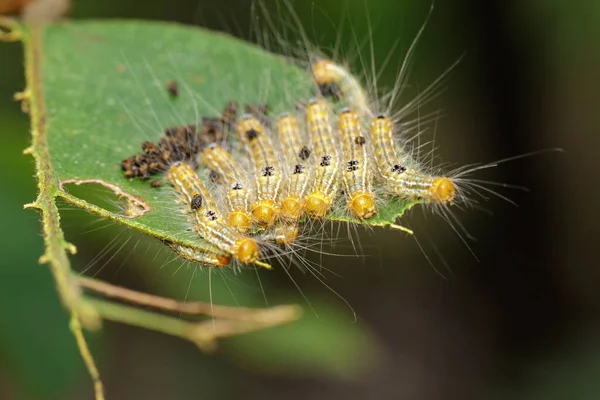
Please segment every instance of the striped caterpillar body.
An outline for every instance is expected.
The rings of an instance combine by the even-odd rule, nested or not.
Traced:
[[[360,117],[355,111],[348,109],[343,109],[339,115],[338,121],[344,159],[342,167],[342,175],[345,193],[349,210],[359,219],[367,219],[372,217],[376,212],[375,198],[373,193],[371,164],[369,151],[370,141],[362,134],[362,122]]]
[[[247,178],[243,175],[241,166],[234,160],[228,150],[216,143],[212,143],[204,148],[200,156],[200,162],[219,174],[224,180],[225,185],[227,186],[226,199],[228,207],[227,224],[235,228],[243,233],[247,232],[250,226],[252,218],[249,212],[249,200],[250,194],[247,185]]]
[[[351,74],[343,67],[329,60],[321,59],[312,64],[312,71],[313,77],[321,92],[324,96],[335,97],[340,97],[361,115],[366,116],[370,115],[369,102],[365,93],[358,79]]]
[[[213,267],[222,267],[227,266],[230,262],[230,257],[208,251],[203,251],[186,247],[176,244],[170,244],[171,249],[181,258],[190,262]]]
[[[281,222],[277,226],[275,232],[276,242],[284,244],[294,242],[298,235],[298,219],[302,216],[304,209],[304,196],[308,187],[309,181],[311,174],[311,170],[306,163],[310,156],[311,152],[303,143],[300,127],[300,123],[296,117],[290,114],[285,114],[280,116],[277,122],[277,135],[281,148],[288,163],[288,177],[286,185],[284,187],[284,194],[281,199],[279,205]]]
[[[311,152],[302,142],[301,137],[301,133],[298,119],[294,116],[290,114],[285,114],[280,117],[277,122],[277,133],[280,145],[289,164],[288,182],[285,188],[285,195],[280,202],[280,218],[292,222],[298,220],[302,214],[304,197],[309,181],[311,170],[306,164]]]
[[[244,145],[253,162],[256,176],[256,201],[250,206],[252,213],[254,222],[260,226],[268,227],[272,225],[277,217],[278,213],[277,201],[282,181],[282,171],[279,160],[276,156],[275,149],[269,137],[264,128],[258,119],[252,115],[246,114],[239,120],[236,130],[238,136],[240,140]]]
[[[313,162],[316,162],[313,182],[308,194],[305,198],[305,211],[310,215],[314,217],[321,218],[325,216],[330,209],[337,194],[339,183],[339,170],[340,164],[332,128],[330,116],[331,111],[327,102],[321,98],[317,100],[312,100],[306,105],[305,112],[305,116],[308,130],[313,150]]]
[[[399,197],[414,200],[422,200],[428,203],[436,203],[447,204],[453,201],[456,194],[455,186],[450,178],[431,176],[420,172],[409,166],[412,161],[408,155],[399,150],[394,139],[394,126],[390,118],[383,116],[378,116],[370,123],[370,130],[373,143],[375,158],[379,174],[384,182],[387,191]]]

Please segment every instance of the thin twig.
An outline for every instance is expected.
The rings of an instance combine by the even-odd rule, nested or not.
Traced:
[[[287,320],[292,321],[298,318],[301,311],[300,307],[291,305],[287,305],[261,309],[254,308],[232,307],[213,305],[203,302],[191,302],[187,303],[168,298],[148,294],[117,286],[95,279],[82,276],[75,277],[75,279],[79,286],[101,294],[107,297],[115,298],[139,305],[150,307],[166,311],[196,315],[196,313],[213,317],[253,323],[268,323],[273,321],[274,316],[277,321]]]
[[[70,325],[72,331],[75,337],[81,355],[94,384],[95,400],[105,400],[103,385],[100,377],[99,372],[88,346],[82,331],[82,328],[79,320],[76,315],[73,314],[71,318]]]
[[[160,332],[185,339],[191,341],[204,351],[213,351],[216,347],[216,338],[235,335],[290,322],[290,318],[296,319],[298,315],[287,315],[283,313],[265,310],[265,319],[259,322],[238,321],[223,319],[217,319],[213,321],[193,322],[183,320],[177,317],[173,317],[101,299],[86,297],[84,301],[98,311],[103,318]]]

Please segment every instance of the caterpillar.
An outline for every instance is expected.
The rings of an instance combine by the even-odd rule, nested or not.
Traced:
[[[339,183],[339,172],[340,166],[338,153],[332,128],[330,115],[331,111],[330,107],[324,99],[313,99],[306,105],[305,112],[306,121],[314,156],[313,157],[313,163],[316,162],[312,184],[308,194],[305,198],[305,211],[310,215],[314,217],[321,218],[325,216],[330,209],[334,201],[337,194]]]
[[[226,196],[226,200],[228,207],[227,224],[244,233],[247,232],[251,224],[252,217],[249,211],[250,192],[247,184],[248,178],[243,174],[241,166],[231,157],[231,153],[222,146],[214,142],[202,149],[199,159],[201,163],[217,173],[223,179],[227,189]]]
[[[306,163],[309,160],[311,153],[310,149],[302,142],[300,128],[300,123],[294,115],[286,113],[278,118],[277,125],[277,136],[281,147],[285,156],[285,159],[289,161],[288,180],[285,190],[285,194],[280,201],[280,218],[290,222],[298,221],[303,212],[303,207],[304,197],[310,180],[311,170]]]
[[[280,217],[281,221],[276,228],[275,236],[277,242],[284,244],[294,242],[298,235],[298,220],[302,216],[304,209],[304,199],[312,173],[312,170],[307,163],[310,157],[311,152],[303,142],[303,136],[301,133],[300,123],[294,115],[287,113],[280,116],[277,121],[277,135],[279,143],[285,157],[288,162],[288,167],[287,182],[285,186],[284,193],[279,203]]]
[[[187,261],[198,264],[211,267],[223,267],[229,265],[231,261],[231,257],[213,252],[194,249],[177,244],[170,243],[169,246],[179,257]]]
[[[346,102],[361,115],[365,116],[371,114],[369,105],[369,101],[358,79],[348,72],[348,70],[340,65],[326,59],[318,59],[311,65],[311,71],[315,82],[318,87],[321,94],[326,97],[330,97],[336,100],[342,99]]]
[[[370,142],[369,138],[365,137],[362,131],[362,122],[359,114],[347,107],[339,113],[338,122],[344,158],[342,169],[343,171],[342,175],[347,201],[348,208],[353,215],[362,220],[370,218],[376,213],[375,197],[373,193],[372,176],[370,156],[369,152]]]
[[[447,204],[453,201],[457,192],[455,186],[450,178],[433,176],[422,173],[404,163],[399,154],[394,136],[393,121],[389,118],[382,115],[377,117],[371,122],[370,129],[375,155],[375,159],[379,173],[384,182],[387,191],[399,197],[414,200],[422,200],[428,203],[436,203]]]
[[[255,182],[256,199],[250,207],[253,216],[253,220],[257,225],[267,227],[272,226],[276,219],[279,212],[277,203],[282,181],[282,170],[279,160],[276,156],[275,149],[273,144],[260,121],[254,116],[246,113],[238,122],[236,130],[239,139],[244,145],[254,165],[256,177]]]

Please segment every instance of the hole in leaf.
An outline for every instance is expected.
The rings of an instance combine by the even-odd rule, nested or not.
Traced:
[[[125,192],[120,187],[102,180],[80,180],[73,179],[60,182],[59,187],[62,191],[78,198],[89,204],[94,205],[112,213],[121,215],[127,218],[137,218],[147,213],[152,209],[150,205],[140,197]]]

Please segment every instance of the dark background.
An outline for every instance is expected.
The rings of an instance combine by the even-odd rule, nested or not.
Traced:
[[[457,163],[486,162],[541,149],[559,147],[566,150],[510,162],[481,173],[480,178],[526,186],[532,192],[504,191],[519,207],[492,198],[485,206],[494,216],[474,210],[458,215],[477,241],[468,241],[477,260],[439,218],[416,211],[407,218],[441,276],[429,264],[413,240],[397,232],[379,229],[360,238],[367,258],[328,258],[328,267],[344,277],[327,280],[355,309],[359,319],[376,337],[385,359],[353,379],[340,379],[301,368],[278,374],[261,373],[234,363],[230,351],[207,356],[182,341],[146,331],[107,323],[102,333],[90,337],[110,399],[269,398],[381,398],[438,399],[470,398],[525,399],[600,399],[600,331],[597,323],[600,310],[600,273],[592,245],[598,237],[597,184],[600,95],[600,3],[593,1],[503,1],[439,0],[419,49],[411,80],[425,86],[465,52],[437,104],[444,106],[447,116],[439,122],[436,141],[440,157]],[[24,87],[20,45],[0,44],[0,119],[2,182],[0,192],[0,399],[91,399],[91,386],[68,329],[66,313],[60,308],[49,272],[35,262],[43,252],[37,215],[21,207],[35,198],[32,159],[20,155],[28,143],[27,119],[11,96]],[[388,0],[344,1],[318,1],[316,17],[310,1],[293,3],[305,26],[313,26],[325,14],[333,21],[350,17],[359,38],[367,35],[365,3],[376,28],[373,38],[377,57],[381,61],[398,38],[402,44],[392,60],[399,60],[428,13],[429,2]],[[75,3],[72,18],[139,18],[178,21],[225,30],[242,37],[249,31],[250,3],[245,1],[81,1]],[[135,268],[135,255],[124,262],[125,249],[104,267],[100,277],[151,292],[158,285]],[[84,267],[106,246],[84,233],[90,230],[86,217],[76,213],[65,219],[67,237],[82,249],[75,264]],[[341,302],[310,275],[295,275],[307,297]],[[287,299],[302,304],[302,297],[284,273],[275,271],[267,284],[289,294]],[[319,44],[331,45],[337,33],[331,23],[317,26]],[[380,82],[390,85],[395,67],[394,62]],[[342,318],[352,319],[347,309]],[[275,354],[269,362],[280,362]]]

